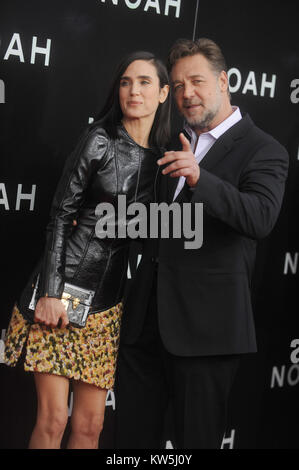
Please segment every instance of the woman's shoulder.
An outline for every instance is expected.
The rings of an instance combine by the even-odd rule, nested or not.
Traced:
[[[102,159],[106,155],[109,148],[109,144],[110,138],[106,131],[103,127],[99,125],[92,126],[94,127],[89,126],[84,129],[78,139],[76,143],[67,160],[67,165],[71,167],[76,164],[84,162],[89,162]]]
[[[89,126],[83,133],[79,142],[79,148],[81,149],[80,154],[81,153],[91,156],[95,153],[98,154],[99,151],[105,151],[108,147],[110,138],[106,130],[100,125],[95,124],[93,127]]]

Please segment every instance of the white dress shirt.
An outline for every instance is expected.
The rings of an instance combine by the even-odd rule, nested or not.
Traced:
[[[196,159],[198,163],[202,160],[207,153],[219,137],[227,131],[231,127],[243,118],[242,117],[240,110],[237,106],[232,106],[233,113],[213,129],[207,132],[203,133],[198,136],[187,124],[184,128],[191,137],[191,147]],[[185,176],[180,176],[177,187],[174,195],[174,199],[175,199],[183,187],[185,183]]]

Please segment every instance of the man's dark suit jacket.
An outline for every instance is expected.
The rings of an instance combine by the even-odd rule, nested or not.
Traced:
[[[172,354],[182,356],[199,356],[247,353],[256,351],[256,341],[251,299],[251,281],[255,260],[257,240],[266,237],[274,227],[281,207],[288,167],[288,155],[285,149],[272,137],[256,127],[249,116],[245,115],[242,119],[222,135],[215,143],[200,163],[200,178],[195,189],[190,190],[186,183],[175,201],[179,202],[202,202],[204,211],[203,224],[203,246],[198,249],[184,249],[184,238],[176,239],[147,240],[144,244],[143,255],[125,303],[121,337],[121,341],[127,344],[133,344],[141,331],[152,284],[158,247],[158,266],[157,297],[159,329],[165,348]],[[178,179],[161,174],[160,183],[160,200],[172,202]]]

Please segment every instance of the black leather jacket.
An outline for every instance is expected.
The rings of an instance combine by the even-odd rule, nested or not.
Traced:
[[[159,152],[140,147],[129,135],[121,124],[117,129],[117,139],[111,139],[103,128],[97,126],[86,132],[67,161],[63,174],[56,191],[52,205],[49,224],[47,228],[47,240],[43,259],[32,276],[21,297],[19,304],[20,310],[31,321],[34,313],[27,310],[36,273],[40,271],[39,297],[45,296],[61,298],[65,281],[84,288],[95,290],[91,312],[101,311],[113,306],[121,300],[127,268],[129,238],[100,239],[96,236],[95,227],[99,219],[95,214],[96,206],[101,202],[109,202],[115,207],[116,225],[118,225],[117,214],[118,195],[125,195],[127,205],[134,202],[148,203],[153,201],[158,171],[157,160],[160,156]],[[77,220],[77,227],[73,226],[73,220]]]

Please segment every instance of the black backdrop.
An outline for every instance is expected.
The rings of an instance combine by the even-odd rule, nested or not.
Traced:
[[[235,384],[230,406],[229,423],[223,448],[299,448],[298,414],[299,356],[290,342],[299,337],[298,304],[298,236],[299,92],[299,50],[297,34],[298,7],[289,0],[282,2],[182,0],[71,0],[44,2],[39,1],[3,0],[0,7],[0,163],[0,202],[1,224],[0,236],[1,270],[0,359],[0,448],[26,448],[35,419],[36,399],[32,375],[24,372],[21,366],[11,369],[3,364],[3,340],[13,303],[23,286],[42,249],[51,200],[65,160],[83,129],[101,107],[109,86],[109,78],[119,60],[127,52],[139,49],[151,50],[165,60],[170,45],[179,37],[208,36],[220,44],[228,61],[233,104],[250,113],[255,123],[276,137],[290,153],[290,169],[285,199],[279,220],[270,237],[260,243],[253,293],[259,348],[259,353],[245,358]],[[109,449],[112,445],[112,438],[115,402],[113,392],[108,392],[105,425],[100,445]],[[128,276],[134,276],[137,253],[131,257]],[[171,426],[165,434],[166,447],[171,447]]]

